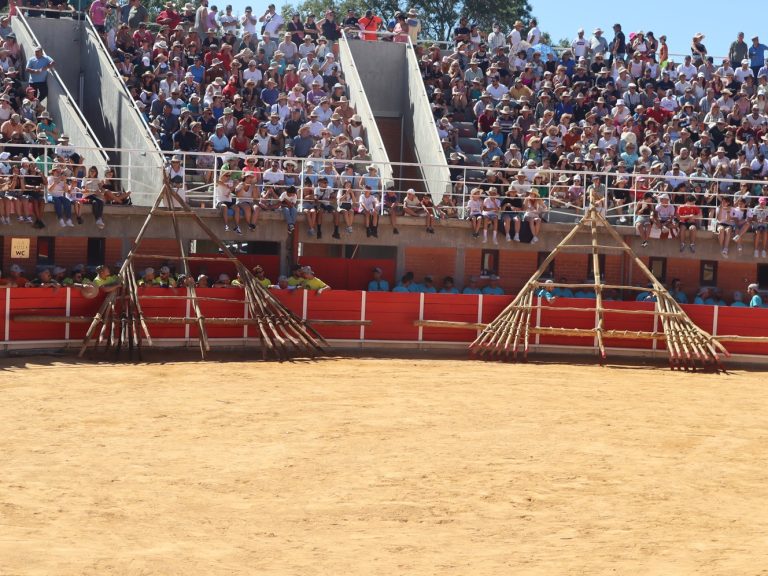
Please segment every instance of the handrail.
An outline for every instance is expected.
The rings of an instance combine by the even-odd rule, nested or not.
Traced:
[[[74,104],[76,101],[69,90],[66,84],[61,78],[55,67],[48,73],[55,77],[66,97],[67,103],[71,105],[75,113],[83,124],[87,131],[89,136],[97,146],[97,149],[103,150],[104,148],[99,139],[85,118],[79,106]],[[24,26],[29,34],[38,45],[42,46],[37,37],[32,30],[24,15],[19,12],[15,16]],[[108,160],[107,154],[104,154],[105,161]]]
[[[151,147],[157,152],[162,154],[162,151],[156,139],[152,136],[152,132],[149,124],[130,93],[125,82],[116,67],[109,51],[104,44],[93,23],[89,15],[86,12],[85,17],[87,24],[86,32],[97,37],[97,43],[98,49],[104,54],[106,59],[109,63],[109,67],[120,86],[120,89],[128,100],[133,111],[137,114],[146,130],[147,141],[151,143]],[[147,152],[146,149],[141,152]]]
[[[384,187],[394,179],[387,151],[382,139],[376,123],[375,117],[371,108],[348,42],[345,31],[342,30],[342,35],[340,44],[340,60],[344,59],[348,62],[342,62],[342,67],[350,93],[350,100],[357,112],[365,121],[367,141],[367,145],[372,158],[376,162],[375,157],[383,158],[382,162],[381,175],[384,182]]]

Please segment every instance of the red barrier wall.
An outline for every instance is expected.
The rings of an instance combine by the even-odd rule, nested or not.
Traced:
[[[292,313],[308,319],[369,320],[372,324],[365,326],[316,325],[317,331],[328,339],[411,342],[443,342],[470,343],[476,336],[476,331],[413,326],[417,319],[467,322],[490,322],[511,302],[512,296],[489,296],[405,293],[389,293],[331,290],[318,295],[314,292],[296,291],[278,291],[274,293]],[[80,341],[87,330],[88,323],[32,323],[15,320],[16,315],[65,316],[69,304],[69,315],[91,317],[97,310],[103,298],[85,299],[77,289],[15,289],[0,289],[0,341],[5,341],[5,327],[8,323],[9,343],[18,342]],[[683,308],[698,326],[716,335],[768,336],[768,309],[735,308],[687,305]],[[574,307],[594,308],[595,300],[559,299],[551,303],[537,301],[531,316],[532,325],[557,327],[592,328],[594,324],[594,311],[562,310]],[[200,306],[204,316],[242,318],[246,312],[241,289],[199,289],[197,295],[235,300],[240,302],[201,301]],[[142,299],[144,316],[173,317],[194,316],[186,299],[170,300]],[[608,311],[604,316],[607,330],[651,331],[655,327],[652,316],[619,314]],[[174,339],[197,338],[197,326],[155,324],[149,323],[152,339]],[[259,338],[256,327],[209,325],[209,338]],[[538,344],[593,347],[593,338],[573,338],[539,335]],[[764,343],[724,343],[732,353],[768,356],[768,346]],[[641,350],[653,348],[653,342],[648,340],[606,339],[606,346]],[[652,304],[632,302],[605,302],[607,309],[652,309]],[[184,289],[143,288],[143,295],[187,295]],[[662,331],[661,319],[656,321],[656,331]],[[10,295],[10,308],[6,309],[6,295]],[[655,348],[663,350],[663,341],[659,341]]]

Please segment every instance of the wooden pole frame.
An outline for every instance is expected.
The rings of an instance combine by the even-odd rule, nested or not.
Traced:
[[[173,259],[181,261],[183,273],[191,280],[190,261],[228,261],[234,266],[243,285],[244,299],[236,301],[247,305],[247,318],[210,318],[212,324],[229,325],[255,325],[261,344],[262,358],[274,357],[280,360],[285,360],[297,355],[314,357],[324,352],[323,346],[329,345],[310,323],[302,321],[261,285],[255,277],[188,204],[171,183],[168,174],[164,170],[161,190],[143,224],[129,253],[118,274],[121,281],[120,289],[109,293],[93,318],[82,344],[79,355],[83,356],[93,340],[98,326],[102,327],[97,343],[105,340],[107,349],[114,347],[117,353],[124,344],[132,352],[135,348],[140,354],[143,341],[153,345],[147,323],[168,324],[193,324],[197,326],[201,356],[205,358],[210,349],[205,317],[200,306],[201,301],[226,301],[231,299],[198,296],[193,281],[185,284],[186,295],[143,296],[138,288],[133,263],[136,257]],[[152,254],[141,254],[140,249],[151,221],[156,216],[170,218],[179,251],[179,256],[160,256]],[[183,216],[192,220],[224,254],[224,258],[192,256],[187,253],[178,218]],[[184,299],[190,301],[194,318],[145,318],[140,301],[145,298],[157,300],[173,300]],[[117,312],[116,302],[120,303],[120,327],[117,337],[113,336]],[[319,320],[315,324],[325,323]]]
[[[665,340],[672,369],[696,370],[697,366],[716,371],[722,370],[721,355],[728,356],[728,351],[719,340],[698,327],[601,213],[591,206],[581,219],[544,260],[513,300],[496,318],[486,325],[475,323],[441,323],[442,327],[482,329],[481,333],[469,346],[471,353],[481,356],[504,355],[516,359],[518,349],[523,348],[523,359],[527,358],[530,334],[576,337],[593,336],[601,364],[606,358],[605,338],[628,338]],[[530,327],[530,320],[537,289],[546,286],[589,288],[595,291],[595,306],[590,308],[563,308],[595,313],[594,327],[590,329],[573,329],[550,327]],[[592,258],[593,284],[541,283],[540,278],[555,257],[570,248],[588,249]],[[639,268],[650,287],[611,285],[603,283],[599,256],[606,250],[616,250],[629,254],[633,263]],[[625,313],[653,315],[661,320],[663,333],[606,330],[605,313]],[[602,292],[607,289],[613,289],[651,292],[655,297],[654,310],[625,310],[605,308]],[[571,242],[579,232],[590,233],[590,244],[575,244]],[[604,230],[616,245],[611,246],[599,241],[599,230]]]

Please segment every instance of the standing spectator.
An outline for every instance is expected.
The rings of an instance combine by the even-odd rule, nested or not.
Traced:
[[[626,38],[619,23],[613,25],[614,37],[610,45],[611,51],[611,64],[617,61],[623,64],[626,57],[627,47],[626,42]]]
[[[760,43],[758,35],[752,38],[752,45],[749,47],[748,52],[750,63],[754,76],[757,78],[761,67],[764,65],[765,61],[766,51],[768,51],[768,46]]]
[[[407,13],[406,21],[408,28],[408,34],[410,38],[413,45],[415,46],[418,40],[418,36],[422,28],[420,19],[418,17],[418,11],[414,8],[410,8]]]
[[[376,33],[380,28],[383,21],[382,18],[374,14],[372,10],[368,9],[366,12],[364,17],[359,19],[358,24],[359,27],[362,32],[362,39],[369,41],[375,41],[378,37]]]
[[[34,50],[35,55],[28,60],[26,68],[29,75],[29,84],[37,91],[38,101],[41,102],[47,98],[48,91],[47,86],[47,79],[49,71],[53,69],[54,65],[54,60],[44,54],[41,46],[36,46]],[[95,4],[102,0],[96,0]]]
[[[263,15],[259,18],[259,22],[263,22],[262,30],[262,34],[268,33],[271,36],[275,36],[284,23],[284,19],[280,14],[276,12],[275,4],[270,4]]]
[[[735,41],[730,45],[728,57],[731,62],[740,62],[748,57],[748,46],[744,40],[744,32],[739,32]]]
[[[244,32],[244,34],[247,33],[251,35],[256,35],[257,31],[256,27],[258,22],[258,20],[253,14],[251,6],[246,6],[245,9],[244,15],[241,17],[240,22]]]
[[[754,236],[754,257],[758,259],[758,256],[766,259],[768,246],[768,208],[766,204],[768,200],[765,196],[761,196],[758,200],[758,205],[750,209],[750,220]],[[759,252],[761,245],[763,249]]]
[[[759,293],[759,286],[755,283],[750,283],[747,288],[747,292],[750,297],[749,308],[763,308],[763,302],[761,297]]]

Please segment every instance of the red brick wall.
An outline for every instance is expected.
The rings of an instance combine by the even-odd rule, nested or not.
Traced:
[[[455,276],[455,257],[456,251],[452,248],[426,248],[410,247],[405,249],[405,271],[412,271],[419,282],[426,275],[431,275],[436,284],[440,284],[442,280],[445,276]]]
[[[571,283],[581,283],[587,278],[588,272],[588,255],[563,252],[555,260],[555,266],[554,270],[556,279],[559,280],[564,277]]]
[[[70,268],[78,264],[86,264],[88,239],[87,237],[61,237],[55,239],[55,256],[56,264],[66,268]]]

